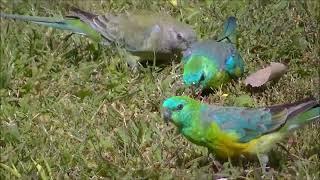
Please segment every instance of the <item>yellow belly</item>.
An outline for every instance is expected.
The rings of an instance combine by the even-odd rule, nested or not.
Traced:
[[[227,133],[223,132],[215,128],[213,129],[218,130],[214,132],[214,136],[210,136],[208,133],[209,137],[213,137],[212,139],[208,138],[207,145],[213,152],[215,154],[219,157],[222,158],[227,158],[238,157],[241,155],[255,155],[261,153],[266,153],[272,148],[274,144],[282,139],[282,134],[276,132],[269,134],[261,136],[248,142],[244,143],[239,142],[237,136],[229,133]]]

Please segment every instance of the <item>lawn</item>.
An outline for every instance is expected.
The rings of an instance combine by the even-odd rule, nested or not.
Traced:
[[[159,113],[161,103],[165,98],[175,95],[190,95],[190,90],[182,85],[181,77],[182,67],[177,61],[166,67],[149,66],[137,73],[133,73],[125,64],[120,52],[115,48],[95,44],[85,37],[74,35],[68,38],[69,32],[52,29],[24,22],[1,19],[0,74],[0,129],[1,133],[0,146],[1,155],[0,170],[0,179],[24,178],[58,179],[56,178],[85,179],[91,178],[138,179],[211,179],[214,173],[212,166],[213,158],[205,148],[194,145],[177,133],[174,126],[165,124]],[[221,33],[223,22],[230,14],[238,18],[238,48],[246,63],[246,75],[272,62],[281,62],[289,65],[289,71],[277,82],[269,84],[262,90],[253,92],[245,87],[242,78],[222,87],[209,95],[210,102],[227,105],[239,105],[262,106],[295,101],[312,95],[319,99],[319,18],[319,4],[316,0],[302,1],[287,0],[255,1],[238,0],[230,1],[193,1],[175,4],[175,1],[116,0],[100,1],[63,1],[1,0],[0,5],[1,12],[47,16],[62,16],[67,14],[69,4],[97,13],[110,12],[118,13],[136,9],[149,9],[168,13],[178,19],[192,25],[201,39],[214,38]],[[265,179],[320,179],[320,123],[313,123],[296,132],[282,142],[287,151],[277,145],[271,153],[271,168]],[[240,164],[224,162],[219,175],[230,179],[241,178],[256,179],[262,176],[258,161],[246,161]],[[243,104],[240,97],[249,97],[252,102]]]

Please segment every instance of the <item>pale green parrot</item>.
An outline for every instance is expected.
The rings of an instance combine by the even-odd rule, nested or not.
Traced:
[[[139,57],[139,60],[145,60],[170,61],[174,56],[179,55],[193,43],[197,40],[196,34],[192,27],[177,20],[168,15],[146,11],[119,14],[117,15],[107,13],[103,15],[99,15],[84,11],[74,7],[70,8],[71,15],[63,18],[28,16],[11,14],[0,13],[0,17],[4,18],[22,20],[51,27],[70,31],[74,33],[86,35],[91,39],[102,44],[107,45],[114,44],[123,48],[135,56]],[[132,58],[130,58],[130,64],[135,64],[136,62],[132,62]]]

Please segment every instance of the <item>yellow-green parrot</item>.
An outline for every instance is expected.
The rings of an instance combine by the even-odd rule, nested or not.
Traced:
[[[102,15],[99,15],[84,11],[74,7],[69,8],[72,14],[63,18],[49,17],[28,16],[20,15],[0,13],[0,17],[10,19],[29,21],[38,24],[64,30],[68,30],[74,33],[85,35],[96,42],[106,45],[114,44],[123,48],[134,56],[140,57],[138,60],[145,60],[170,61],[174,56],[179,55],[183,51],[188,48],[191,44],[197,40],[196,34],[192,27],[179,21],[168,15],[164,14],[147,11],[133,12],[118,14],[107,13]],[[133,65],[137,62],[132,62],[128,61]]]

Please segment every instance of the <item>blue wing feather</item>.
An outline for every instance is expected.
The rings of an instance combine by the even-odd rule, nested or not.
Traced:
[[[203,117],[201,118],[204,124],[208,123],[213,122],[217,123],[220,128],[224,131],[236,134],[239,138],[239,142],[247,142],[281,126],[285,122],[286,118],[286,113],[276,115],[271,113],[269,109],[264,108],[256,109],[251,109],[243,107],[229,107],[207,106],[202,107],[202,112]]]
[[[230,43],[218,42],[211,40],[206,40],[208,41],[203,41],[193,44],[188,53],[188,55],[192,54],[193,55],[197,55],[209,57],[207,58],[211,60],[215,63],[218,63],[220,67],[224,67],[225,65],[226,60],[234,53],[237,53],[236,48],[231,44]],[[185,62],[187,62],[189,56],[186,55],[184,58]]]
[[[235,43],[236,39],[236,29],[237,27],[236,18],[232,16],[230,16],[224,23],[224,31],[222,37],[219,38],[218,41],[225,41],[225,39],[229,41],[226,41],[230,43]]]
[[[244,63],[242,58],[237,50],[233,44],[221,42],[211,41],[213,40],[206,40],[208,41],[204,41],[196,43],[190,48],[183,59],[183,62],[186,63],[190,57],[190,54],[194,55],[205,56],[209,58],[213,63],[217,64],[220,69],[226,70],[229,74],[234,76],[235,74],[235,69],[240,67],[240,71],[243,72],[244,68]]]

